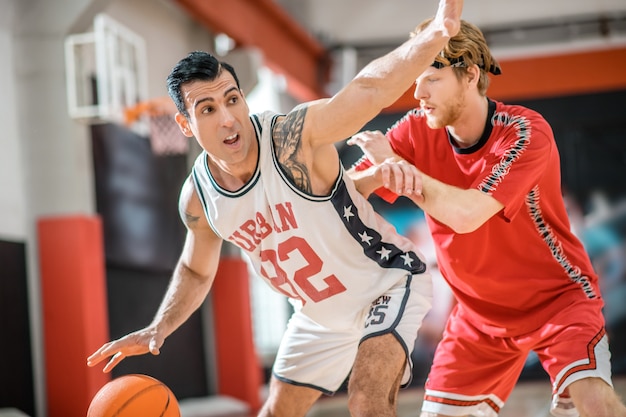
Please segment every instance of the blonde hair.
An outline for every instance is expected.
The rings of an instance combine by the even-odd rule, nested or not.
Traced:
[[[461,65],[455,65],[453,69],[457,77],[460,78],[467,74],[467,68],[476,65],[480,68],[480,78],[478,82],[477,87],[481,95],[485,95],[489,84],[488,71],[496,75],[500,74],[500,67],[496,59],[492,56],[482,31],[476,26],[462,19],[459,33],[450,39],[447,44],[436,58],[435,62],[439,63],[443,66],[448,66],[457,63],[464,63]],[[416,28],[410,35],[413,36],[422,31],[433,19],[427,19],[419,25]]]

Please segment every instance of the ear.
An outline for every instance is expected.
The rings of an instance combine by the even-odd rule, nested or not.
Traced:
[[[177,112],[175,116],[176,123],[177,123],[182,133],[187,137],[193,137],[193,134],[189,125],[189,122],[187,118],[182,114],[178,112]]]
[[[467,69],[467,80],[469,85],[472,86],[476,86],[478,83],[480,79],[481,71],[477,64],[475,64],[468,68]]]

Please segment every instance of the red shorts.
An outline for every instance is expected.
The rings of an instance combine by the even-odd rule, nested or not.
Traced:
[[[610,353],[604,327],[601,299],[573,304],[548,320],[541,328],[524,335],[512,337],[496,337],[483,333],[468,321],[457,306],[449,318],[443,339],[438,346],[428,379],[422,411],[453,416],[463,416],[467,415],[495,417],[513,390],[530,352],[534,351],[551,379],[553,390],[552,409],[557,408],[565,415],[576,415],[566,390],[567,386],[577,380],[588,377],[599,377],[611,385]]]

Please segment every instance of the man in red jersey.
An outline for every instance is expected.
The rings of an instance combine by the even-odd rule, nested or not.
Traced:
[[[553,384],[552,414],[556,416],[626,417],[626,409],[612,388],[610,354],[602,312],[603,302],[599,291],[598,278],[581,243],[571,231],[561,192],[559,155],[551,128],[541,115],[529,109],[493,101],[486,96],[490,73],[498,75],[501,69],[491,54],[482,33],[476,26],[463,21],[460,32],[450,40],[431,66],[417,78],[415,92],[420,108],[409,112],[384,135],[379,132],[363,132],[350,139],[347,143],[360,146],[365,155],[350,172],[360,192],[367,196],[374,191],[389,202],[404,194],[424,210],[435,245],[439,267],[458,301],[450,315],[442,340],[438,346],[427,382],[422,417],[443,416],[497,416],[514,387],[529,353],[535,351]],[[425,23],[415,31],[423,30]]]

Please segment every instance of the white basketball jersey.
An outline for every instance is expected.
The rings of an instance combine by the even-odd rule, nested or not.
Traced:
[[[192,172],[194,183],[209,223],[219,237],[240,247],[249,257],[257,273],[276,290],[300,304],[302,312],[318,323],[331,328],[340,328],[363,324],[354,322],[363,318],[354,316],[407,274],[424,273],[425,265],[418,256],[417,248],[410,240],[397,234],[393,226],[376,213],[370,204],[357,190],[342,168],[329,196],[313,196],[296,188],[282,170],[275,155],[271,133],[278,114],[266,112],[251,117],[259,144],[259,159],[256,170],[250,181],[237,191],[229,191],[219,186],[209,171],[206,152],[202,152],[196,160]]]

